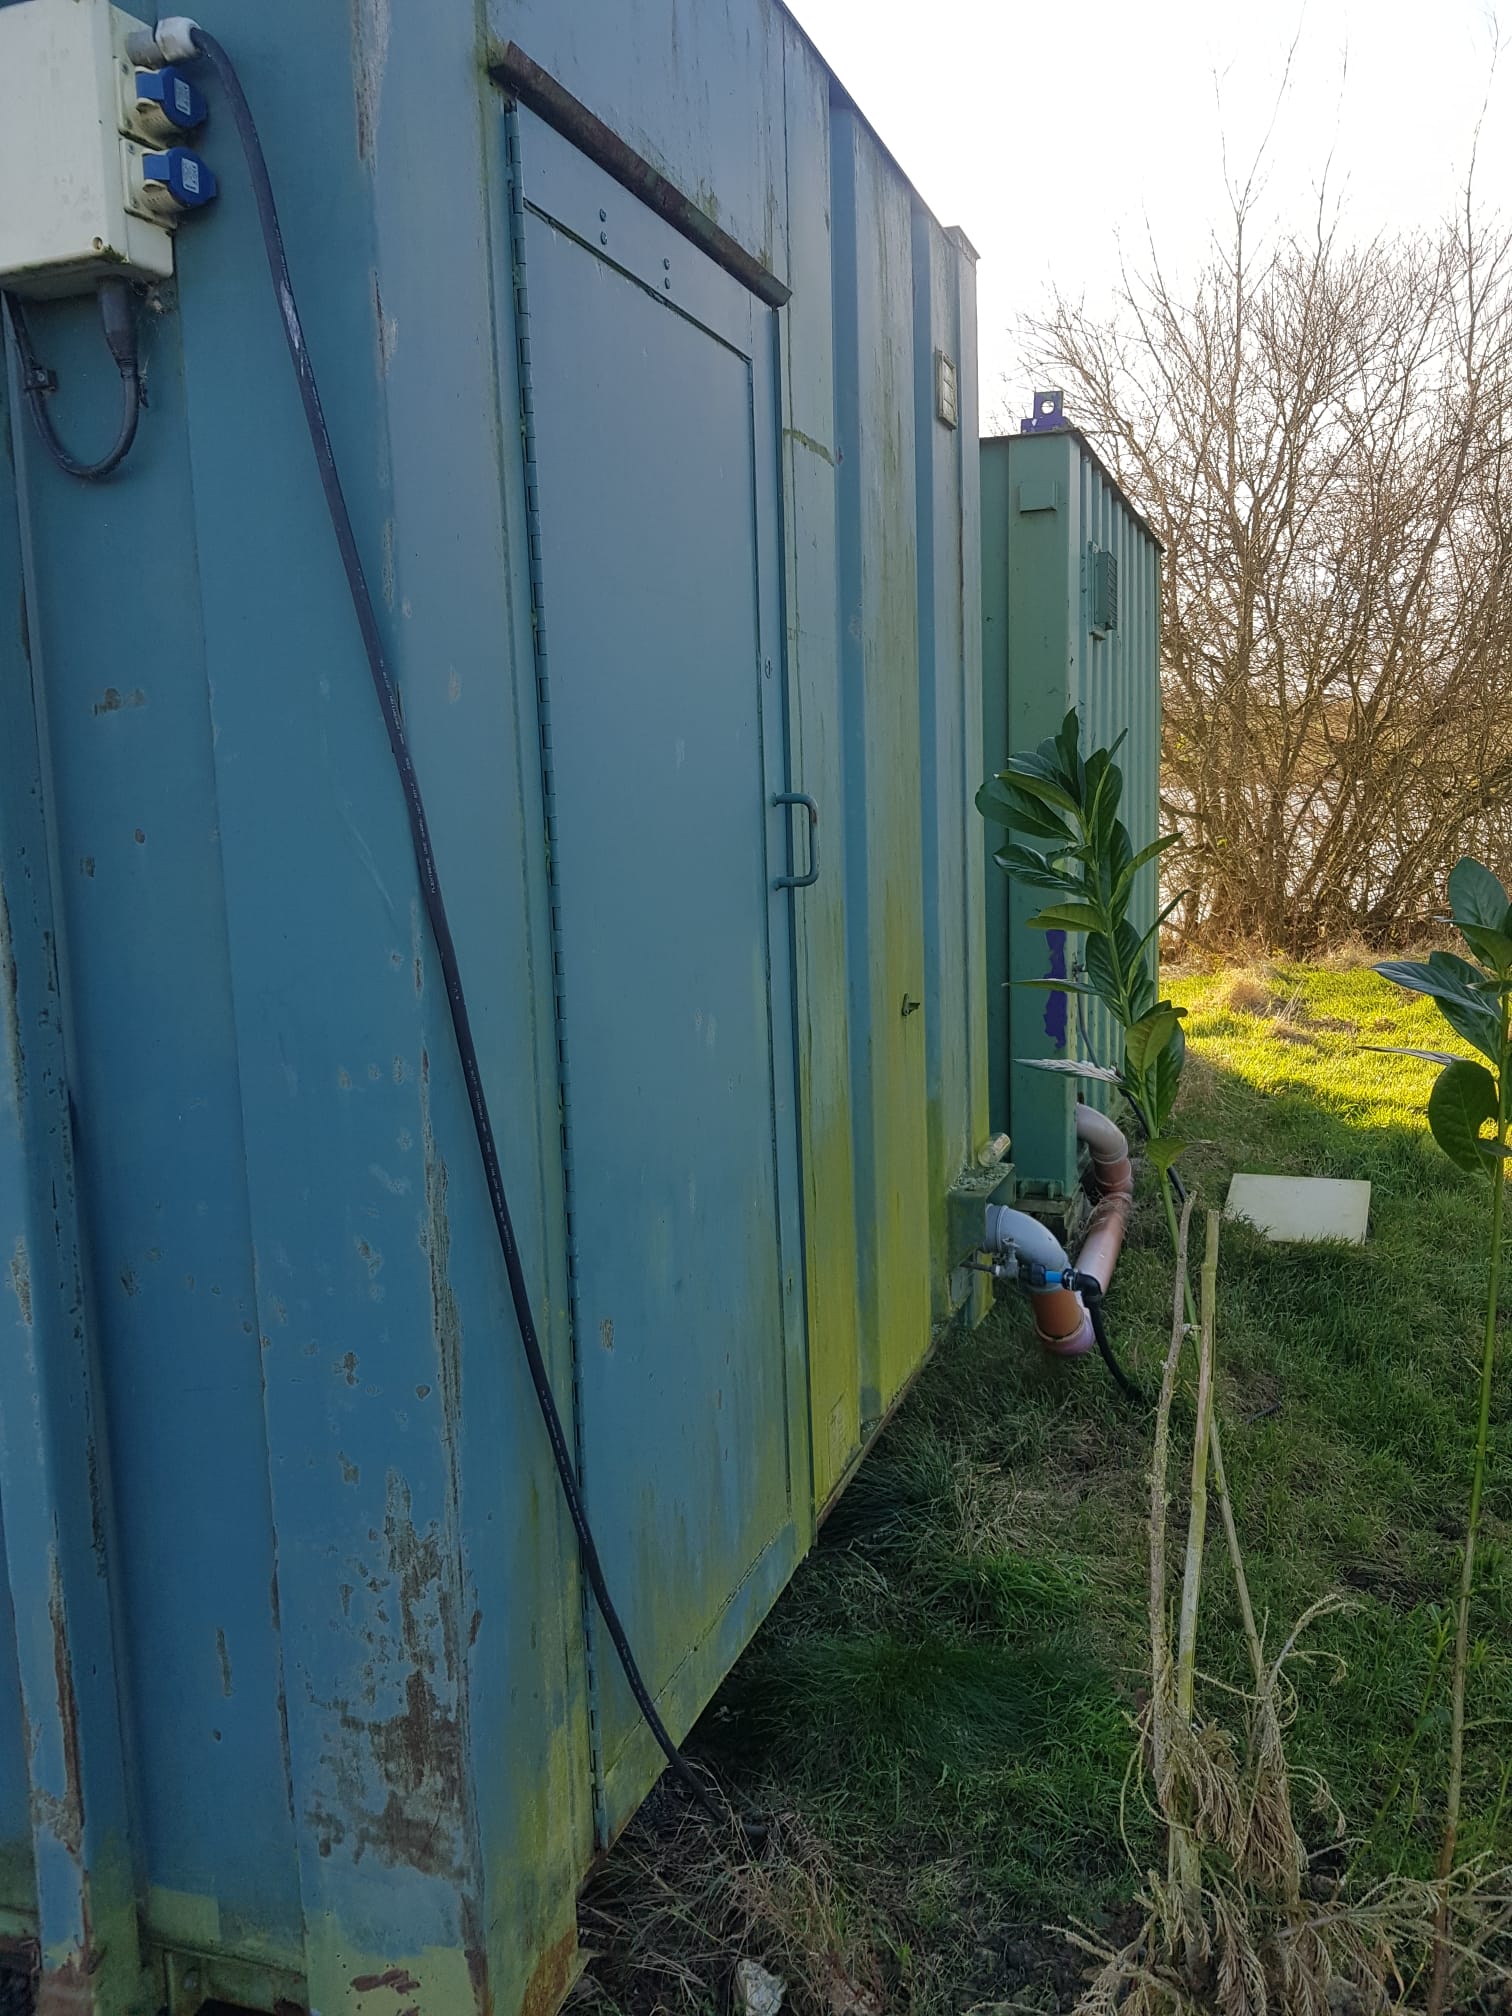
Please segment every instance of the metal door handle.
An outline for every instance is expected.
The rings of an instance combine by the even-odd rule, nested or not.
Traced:
[[[805,808],[808,814],[808,872],[802,876],[784,875],[775,879],[774,888],[803,889],[811,886],[817,881],[819,870],[818,835],[818,808],[813,798],[806,794],[793,792],[773,793],[772,806],[799,805]]]

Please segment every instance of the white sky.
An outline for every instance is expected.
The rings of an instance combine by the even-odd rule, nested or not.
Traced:
[[[1496,31],[1492,0],[1257,0],[1242,8],[1180,0],[1082,0],[1075,6],[1029,8],[1003,0],[788,0],[796,15],[943,222],[961,225],[981,255],[978,275],[983,429],[1017,423],[1030,391],[1017,370],[1016,316],[1045,306],[1052,282],[1099,305],[1115,283],[1121,246],[1135,264],[1151,231],[1168,270],[1191,271],[1224,204],[1220,134],[1227,134],[1229,165],[1247,170],[1271,123],[1290,45],[1297,39],[1289,89],[1271,136],[1262,214],[1272,228],[1307,224],[1330,152],[1330,187],[1343,196],[1346,231],[1365,239],[1386,228],[1433,224],[1462,192],[1476,121],[1485,104],[1475,182],[1479,208],[1512,217],[1512,46],[1490,74]],[[1512,42],[1512,9],[1503,9],[1502,36]]]

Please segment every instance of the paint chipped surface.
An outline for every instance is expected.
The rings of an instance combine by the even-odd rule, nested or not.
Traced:
[[[343,1605],[363,1627],[369,1653],[355,1697],[335,1704],[337,1733],[328,1759],[330,1802],[309,1816],[322,1855],[343,1844],[355,1861],[370,1853],[388,1867],[406,1867],[459,1884],[467,1880],[462,1818],[466,1800],[463,1739],[459,1709],[461,1650],[455,1555],[436,1522],[417,1527],[409,1486],[396,1472],[388,1476],[380,1562],[360,1579],[366,1602],[351,1583],[342,1585]]]
[[[48,1610],[62,1750],[63,1780],[61,1787],[50,1790],[33,1782],[32,1800],[33,1822],[38,1832],[48,1832],[76,1862],[82,1851],[84,1815],[77,1698],[75,1689],[59,1563],[54,1553],[49,1560],[49,1591]]]
[[[112,686],[106,688],[99,699],[94,703],[93,711],[96,716],[120,711],[124,709],[138,709],[147,705],[145,692],[139,686],[123,694],[120,689]]]
[[[353,67],[358,155],[363,160],[371,163],[377,148],[390,34],[390,0],[352,0]]]
[[[30,1328],[33,1320],[33,1308],[29,1261],[25,1238],[17,1237],[10,1261],[10,1275],[12,1291],[16,1298],[23,1324]]]

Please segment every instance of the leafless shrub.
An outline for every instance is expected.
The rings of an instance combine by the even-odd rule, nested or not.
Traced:
[[[1164,270],[1153,244],[1138,270],[1125,269],[1114,313],[1100,318],[1063,296],[1027,328],[1026,353],[1040,383],[1064,383],[1071,409],[1168,544],[1164,620],[1164,809],[1189,835],[1172,887],[1190,885],[1184,934],[1311,955],[1352,933],[1374,946],[1431,925],[1452,860],[1469,850],[1505,874],[1512,860],[1512,496],[1512,233],[1481,221],[1470,198],[1440,233],[1347,243],[1325,193],[1310,232],[1262,239],[1255,175],[1229,189],[1229,214],[1195,283],[1184,289]]]

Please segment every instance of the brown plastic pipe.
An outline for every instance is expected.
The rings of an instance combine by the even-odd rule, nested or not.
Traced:
[[[1121,1252],[1132,1207],[1133,1173],[1126,1137],[1107,1116],[1079,1102],[1076,1111],[1077,1137],[1090,1151],[1093,1174],[1099,1194],[1075,1260],[1078,1271],[1094,1275],[1106,1293]],[[1078,1293],[1068,1289],[1055,1289],[1033,1294],[1036,1331],[1043,1348],[1054,1355],[1085,1355],[1095,1347],[1091,1319]]]

